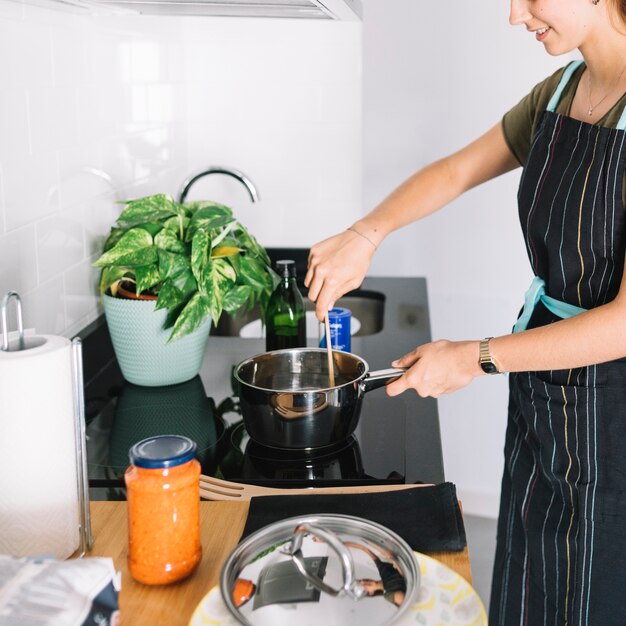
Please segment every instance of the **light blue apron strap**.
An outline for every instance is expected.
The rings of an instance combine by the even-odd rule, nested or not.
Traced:
[[[626,105],[619,120],[616,126],[617,131],[618,130],[626,130]]]
[[[535,276],[529,288],[526,292],[525,297],[524,306],[521,314],[513,328],[513,333],[521,332],[526,329],[536,305],[540,300],[541,296],[545,293],[545,282],[539,277]]]
[[[557,87],[550,100],[546,108],[547,111],[554,112],[564,89],[574,72],[583,62],[582,60],[577,60],[570,63],[566,68]]]
[[[513,328],[513,333],[521,332],[526,329],[536,305],[538,302],[542,302],[547,309],[555,315],[563,319],[574,316],[586,311],[586,309],[557,300],[545,294],[545,282],[539,277],[535,276],[530,286],[525,295],[525,300],[523,309],[521,314]]]
[[[586,311],[586,309],[557,300],[544,294],[540,298],[543,305],[551,312],[555,315],[563,319],[575,316]]]

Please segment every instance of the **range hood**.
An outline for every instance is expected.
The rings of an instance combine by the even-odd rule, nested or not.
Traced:
[[[150,15],[212,16],[293,18],[350,21],[360,20],[362,16],[362,0],[96,0],[93,6],[97,6],[103,9],[111,9],[113,13],[121,9],[125,13],[136,13]]]

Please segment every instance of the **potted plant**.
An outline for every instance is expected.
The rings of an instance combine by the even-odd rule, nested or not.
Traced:
[[[216,324],[223,312],[233,314],[243,307],[250,308],[257,304],[264,310],[278,280],[265,250],[235,217],[229,207],[209,201],[199,201],[181,204],[168,195],[159,194],[125,202],[125,207],[105,242],[103,255],[93,264],[101,269],[100,286],[106,317],[115,351],[124,377],[135,384],[153,386],[179,383],[194,377],[201,367],[211,322]]]

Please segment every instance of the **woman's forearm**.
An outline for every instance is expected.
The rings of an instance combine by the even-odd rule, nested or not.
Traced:
[[[544,326],[519,333],[494,338],[490,342],[490,352],[501,370],[510,372],[527,371],[540,371],[575,368],[613,360],[626,356],[626,309],[619,300],[609,303],[567,319]]]

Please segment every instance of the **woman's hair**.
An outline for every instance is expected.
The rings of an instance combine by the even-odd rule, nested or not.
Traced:
[[[611,17],[615,19],[614,26],[620,31],[626,35],[626,0],[606,0],[611,10]]]

